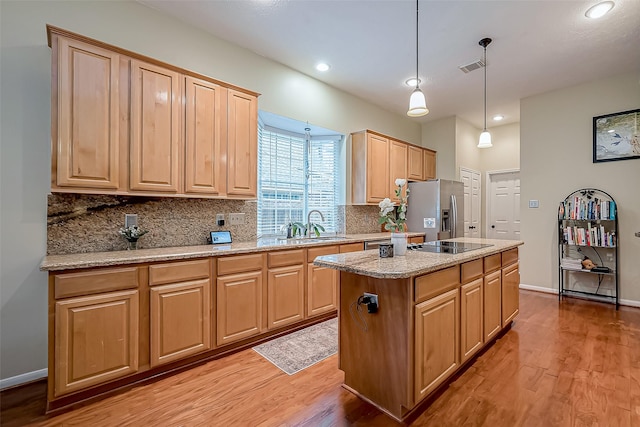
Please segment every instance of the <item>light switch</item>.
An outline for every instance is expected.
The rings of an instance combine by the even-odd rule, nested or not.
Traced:
[[[539,208],[539,200],[529,200],[529,208]]]

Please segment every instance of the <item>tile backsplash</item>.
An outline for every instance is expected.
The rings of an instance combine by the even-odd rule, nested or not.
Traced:
[[[138,226],[150,231],[138,240],[138,248],[148,248],[199,245],[205,244],[209,231],[230,230],[234,241],[251,241],[257,239],[257,202],[253,200],[178,198],[159,198],[135,196],[112,196],[54,193],[48,196],[47,239],[47,251],[48,255],[122,250],[126,250],[126,240],[117,232],[124,226],[125,214],[138,214]],[[342,205],[338,207],[338,220],[337,229],[339,233],[356,234],[380,232],[380,227],[377,222],[379,210],[378,206]],[[244,225],[229,225],[229,213],[245,213]],[[216,225],[216,214],[225,214],[225,225],[221,227]]]
[[[124,224],[125,214],[137,214],[139,227],[149,230],[138,242],[138,248],[147,248],[198,245],[205,244],[209,231],[230,230],[235,242],[256,240],[257,209],[256,201],[224,199],[158,198],[133,196],[106,196],[53,193],[48,196],[47,241],[47,254],[70,254],[74,253],[125,250],[127,241],[117,232]],[[228,213],[245,213],[244,225],[229,225]],[[216,226],[216,216],[219,212],[225,215],[225,227]]]

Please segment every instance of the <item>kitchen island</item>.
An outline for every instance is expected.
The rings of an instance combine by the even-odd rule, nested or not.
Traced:
[[[467,238],[458,238],[451,241],[489,245],[480,249],[454,254],[407,251],[407,255],[381,259],[375,250],[322,256],[315,259],[314,265],[340,270],[339,311],[339,367],[345,374],[344,387],[398,420],[404,420],[421,408],[421,404],[460,369],[469,363],[480,350],[493,342],[503,330],[508,329],[519,310],[518,301],[519,274],[518,249],[522,241]],[[377,295],[378,307],[367,304],[364,293]]]

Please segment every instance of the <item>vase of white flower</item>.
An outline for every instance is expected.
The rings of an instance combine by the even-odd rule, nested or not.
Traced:
[[[139,238],[148,233],[148,230],[141,229],[137,226],[128,226],[130,227],[122,228],[118,231],[128,242],[127,246],[127,250],[137,250],[137,243]]]
[[[379,224],[384,224],[385,230],[391,231],[391,240],[394,245],[394,255],[400,256],[405,255],[407,248],[407,236],[405,230],[407,203],[410,192],[408,186],[403,190],[408,181],[404,179],[399,178],[395,180],[396,187],[395,194],[400,203],[397,207],[388,197],[379,203],[380,213]]]

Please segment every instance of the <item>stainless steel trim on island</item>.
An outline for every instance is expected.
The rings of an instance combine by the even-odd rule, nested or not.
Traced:
[[[317,257],[313,264],[339,270],[341,274],[339,297],[339,367],[345,374],[344,387],[396,419],[403,422],[422,409],[422,403],[453,376],[456,371],[472,362],[477,353],[496,339],[498,332],[508,329],[519,310],[518,290],[519,286],[518,247],[524,242],[491,239],[459,238],[452,241],[492,245],[459,254],[446,254],[408,251],[404,257],[380,258],[377,251],[364,251]],[[369,313],[362,301],[363,293],[377,294],[379,305],[377,312]]]

